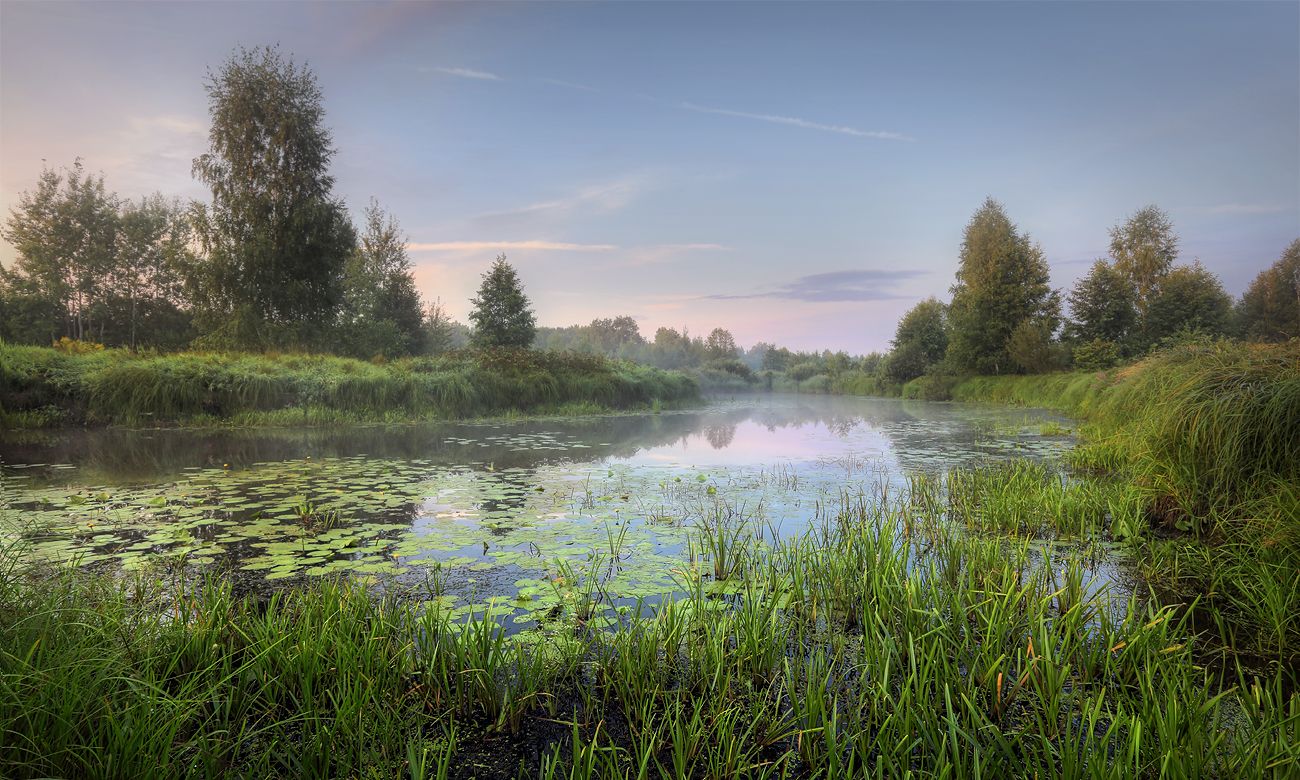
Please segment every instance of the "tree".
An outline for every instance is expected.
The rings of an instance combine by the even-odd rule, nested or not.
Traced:
[[[1176,267],[1166,275],[1157,294],[1150,300],[1143,322],[1143,338],[1145,346],[1155,345],[1182,332],[1195,332],[1215,336],[1226,334],[1230,322],[1232,299],[1215,275],[1196,262],[1191,266]]]
[[[948,347],[947,306],[932,297],[920,302],[906,313],[898,323],[892,345],[891,355],[887,363],[887,371],[893,381],[904,383],[925,373],[944,358]]]
[[[406,241],[395,219],[383,211],[373,198],[364,212],[364,226],[356,249],[349,258],[344,269],[342,315],[345,341],[353,353],[361,356],[382,355],[408,355],[423,352],[426,334],[423,307],[416,289],[406,248]]]
[[[612,318],[594,319],[587,328],[587,336],[593,347],[604,354],[613,355],[626,345],[639,345],[645,343],[635,319],[630,316],[625,315]]]
[[[536,330],[535,317],[515,270],[503,254],[498,256],[489,270],[483,274],[481,286],[476,297],[471,300],[473,308],[469,316],[474,328],[471,341],[476,348],[503,347],[528,348],[533,342]]]
[[[1060,345],[1053,340],[1053,329],[1050,324],[1041,319],[1025,319],[1012,332],[1008,340],[1007,349],[1009,355],[1016,365],[1026,373],[1043,373],[1059,369],[1064,362]]]
[[[190,322],[185,286],[186,275],[192,270],[194,260],[190,246],[192,234],[185,207],[178,201],[156,194],[125,204],[120,214],[115,260],[108,274],[107,317],[113,320],[118,331],[116,340],[134,349],[142,343],[173,348],[183,346],[190,338]]]
[[[238,49],[207,83],[211,120],[209,151],[193,161],[193,173],[212,190],[212,204],[194,208],[196,234],[206,260],[200,278],[204,313],[222,329],[219,339],[254,345],[318,337],[333,322],[340,300],[343,268],[355,245],[355,234],[341,202],[331,195],[334,181],[327,171],[335,151],[324,118],[321,92],[311,71],[281,56],[277,48]]]
[[[989,197],[966,226],[949,316],[951,326],[947,357],[958,370],[995,374],[1012,370],[1015,366],[1007,351],[1008,340],[1015,329],[1026,320],[1038,321],[1054,330],[1059,313],[1059,294],[1050,287],[1050,272],[1041,250],[1009,220],[1001,204]]]
[[[1073,350],[1073,362],[1076,369],[1094,371],[1113,367],[1119,362],[1121,355],[1119,347],[1115,342],[1099,338],[1076,344]]]
[[[736,358],[739,351],[733,336],[729,331],[722,328],[714,328],[705,341],[705,350],[709,360],[732,360]]]
[[[1149,301],[1156,293],[1161,282],[1169,272],[1178,255],[1178,240],[1167,214],[1154,205],[1149,205],[1132,214],[1123,224],[1115,226],[1110,232],[1110,250],[1117,271],[1129,279],[1136,291],[1136,303],[1140,311],[1145,312]]]
[[[924,347],[919,341],[911,340],[896,344],[889,354],[885,364],[886,374],[891,381],[901,384],[912,380],[927,373],[933,364],[927,358]]]
[[[946,353],[948,341],[947,318],[947,306],[935,298],[931,297],[920,302],[906,313],[899,321],[893,341],[893,345],[909,342],[919,343],[928,362],[933,363],[940,361]]]
[[[1286,248],[1278,261],[1257,276],[1243,295],[1237,310],[1237,315],[1242,335],[1249,339],[1263,341],[1283,341],[1300,336],[1300,239],[1296,239]]]
[[[424,342],[426,351],[430,354],[438,355],[457,347],[455,327],[440,300],[437,299],[426,308],[424,323],[425,333]]]
[[[95,314],[102,314],[108,274],[113,265],[119,220],[119,200],[105,189],[103,177],[86,174],[80,160],[61,172],[45,168],[34,191],[23,193],[12,210],[1,234],[18,252],[13,269],[3,272],[11,295],[21,299],[26,319],[25,329],[47,332],[51,340],[63,334],[75,339],[102,337],[103,324],[95,321]],[[50,317],[45,323],[30,320],[33,315],[39,319]]]
[[[1086,275],[1076,282],[1068,297],[1070,314],[1066,327],[1066,335],[1075,342],[1101,340],[1121,344],[1128,339],[1137,323],[1136,289],[1129,277],[1104,260],[1097,260]]]
[[[655,365],[664,368],[679,368],[688,364],[689,360],[690,344],[689,337],[672,328],[666,327],[660,327],[656,331],[652,346],[651,354]]]
[[[780,347],[773,347],[764,352],[761,368],[767,371],[785,371],[791,364],[794,358],[794,354],[788,348]]]

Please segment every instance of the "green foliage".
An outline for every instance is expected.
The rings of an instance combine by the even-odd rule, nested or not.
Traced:
[[[1135,290],[1139,310],[1144,311],[1178,256],[1178,240],[1167,214],[1153,204],[1138,210],[1123,223],[1110,230],[1110,251],[1115,263],[1115,270],[1129,280]]]
[[[1029,377],[980,377],[967,379],[954,388],[953,398],[1056,408],[1090,421],[1096,428],[1092,442],[1080,454],[1082,462],[1114,469],[1139,489],[1149,521],[1173,532],[1183,531],[1208,542],[1177,552],[1183,563],[1162,559],[1149,566],[1147,574],[1179,592],[1205,594],[1210,604],[1244,616],[1233,631],[1257,627],[1283,636],[1282,647],[1300,647],[1300,612],[1277,620],[1277,600],[1265,594],[1295,593],[1294,574],[1300,567],[1300,499],[1294,488],[1300,479],[1300,342],[1276,345],[1245,345],[1233,342],[1191,343],[1162,351],[1137,364],[1107,373],[1071,373]]]
[[[730,332],[722,328],[715,328],[706,339],[704,345],[707,356],[712,361],[719,361],[734,360],[737,356],[739,351],[733,336]]]
[[[932,401],[947,401],[953,399],[953,389],[960,380],[957,376],[945,374],[928,374],[915,378],[901,387],[900,394],[902,398]]]
[[[1054,341],[1051,325],[1041,320],[1032,320],[1028,319],[1021,322],[1012,332],[1007,343],[1007,353],[1017,367],[1026,373],[1045,373],[1063,368],[1064,360],[1061,347]]]
[[[406,251],[406,240],[394,218],[384,212],[373,198],[364,213],[365,225],[356,248],[344,267],[341,321],[342,351],[357,357],[380,355],[387,357],[421,354],[425,351],[427,333],[423,312]],[[444,351],[449,347],[444,343],[439,351]]]
[[[380,364],[323,355],[260,355],[233,353],[180,353],[163,356],[133,355],[116,349],[66,355],[53,349],[0,344],[0,399],[11,424],[30,418],[28,413],[50,407],[64,411],[59,420],[134,425],[208,420],[246,422],[268,416],[282,422],[308,422],[317,410],[326,409],[345,418],[364,420],[451,418],[554,409],[566,404],[590,402],[604,408],[629,408],[694,399],[699,391],[694,381],[680,374],[593,356],[505,349],[396,360]]]
[[[966,227],[949,316],[951,327],[947,357],[956,370],[985,374],[1007,373],[1015,367],[1007,348],[1012,332],[1026,320],[1042,320],[1054,328],[1059,312],[1059,295],[1051,289],[1049,269],[1040,249],[1010,221],[1001,205],[990,198],[978,210]]]
[[[947,306],[932,297],[918,303],[901,318],[897,326],[888,363],[887,371],[889,378],[898,383],[904,383],[927,372],[944,358],[949,344],[947,316]]]
[[[787,377],[797,382],[801,382],[821,372],[821,367],[816,361],[806,360],[789,367],[785,372]]]
[[[0,276],[12,296],[23,299],[24,317],[9,326],[29,336],[41,332],[47,342],[62,334],[78,340],[100,337],[102,328],[96,315],[102,312],[102,302],[109,291],[108,275],[113,266],[119,219],[117,198],[105,191],[103,177],[86,174],[79,159],[62,173],[49,168],[44,169],[33,192],[24,192],[12,210],[3,230],[3,237],[14,246],[17,256],[12,270],[0,270]]]
[[[424,334],[422,341],[427,354],[438,355],[467,346],[469,340],[466,334],[457,330],[458,326],[463,332],[464,327],[452,321],[443,306],[440,299],[437,299],[425,309],[423,324]]]
[[[211,115],[210,150],[194,160],[194,175],[212,190],[212,204],[195,208],[193,225],[205,259],[196,277],[198,300],[206,326],[217,333],[209,342],[233,346],[259,346],[316,343],[332,323],[341,298],[344,265],[356,246],[356,237],[342,204],[332,194],[334,180],[327,171],[334,152],[330,131],[325,128],[322,96],[313,73],[269,48],[237,50],[210,79],[207,88]]]
[[[1242,336],[1252,340],[1275,342],[1300,337],[1300,238],[1286,248],[1277,262],[1257,276],[1243,295],[1238,308],[1237,317]]]
[[[532,345],[536,331],[535,318],[516,271],[506,260],[506,255],[498,256],[489,270],[483,274],[481,286],[476,297],[470,301],[474,308],[469,316],[474,328],[471,340],[476,347],[505,347],[526,348]]]
[[[1068,297],[1070,316],[1066,326],[1066,336],[1072,340],[1082,342],[1102,340],[1116,344],[1125,344],[1132,334],[1138,319],[1136,286],[1128,276],[1103,260],[1097,260],[1086,275],[1078,280]]]
[[[1076,345],[1073,350],[1073,363],[1076,368],[1087,371],[1096,371],[1113,367],[1119,363],[1121,356],[1120,348],[1117,343],[1098,338],[1093,339]]]
[[[1232,299],[1215,276],[1198,263],[1177,267],[1165,275],[1158,290],[1149,300],[1142,322],[1142,338],[1145,345],[1155,345],[1182,332],[1197,332],[1212,336],[1225,335],[1231,323]]]

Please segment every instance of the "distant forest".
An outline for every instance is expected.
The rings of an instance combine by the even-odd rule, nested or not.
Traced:
[[[701,335],[664,327],[648,338],[629,315],[561,328],[538,327],[522,281],[503,255],[487,269],[468,324],[451,321],[439,301],[423,301],[415,286],[401,225],[372,198],[356,225],[333,190],[330,162],[335,152],[314,73],[274,48],[238,49],[206,82],[211,122],[208,151],[193,161],[193,175],[211,189],[211,201],[187,203],[157,193],[134,201],[118,196],[79,160],[62,169],[47,168],[10,212],[0,233],[17,251],[12,267],[0,269],[0,340],[84,350],[86,344],[165,352],[181,350],[310,351],[384,360],[476,347],[525,347],[593,353],[694,373],[705,388],[861,392],[888,392],[920,378],[1107,368],[1173,342],[1226,338],[1277,342],[1300,337],[1300,238],[1234,302],[1217,277],[1198,263],[1179,263],[1178,237],[1168,216],[1156,206],[1144,207],[1110,230],[1110,251],[1065,293],[1052,288],[1044,253],[993,198],[981,205],[966,226],[950,300],[923,299],[899,321],[889,352],[857,356],[839,352],[794,351],[764,341],[743,349],[723,327]]]

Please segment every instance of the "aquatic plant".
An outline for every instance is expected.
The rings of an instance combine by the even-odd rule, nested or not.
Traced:
[[[8,548],[0,558],[0,766],[5,776],[167,777],[180,775],[490,777],[839,777],[871,772],[881,776],[1284,777],[1300,758],[1300,697],[1286,668],[1253,666],[1225,653],[1206,666],[1206,646],[1187,611],[1088,583],[1088,559],[1064,549],[1045,556],[1032,542],[973,537],[955,527],[932,538],[896,535],[897,512],[865,500],[825,512],[816,530],[772,547],[755,547],[736,595],[720,597],[700,586],[652,604],[643,600],[603,631],[563,621],[509,638],[492,603],[457,619],[437,601],[422,603],[326,580],[261,601],[235,598],[220,580],[166,582],[145,574],[116,579],[79,570],[32,568]]]

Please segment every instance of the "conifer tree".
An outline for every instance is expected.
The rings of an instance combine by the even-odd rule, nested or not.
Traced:
[[[484,273],[478,295],[470,301],[473,307],[469,317],[473,324],[472,345],[479,348],[496,347],[526,348],[532,345],[536,330],[535,317],[516,271],[503,254],[498,256],[489,270]]]

